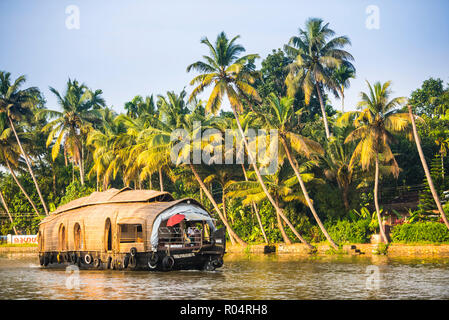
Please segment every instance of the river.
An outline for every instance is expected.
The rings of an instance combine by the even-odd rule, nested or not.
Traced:
[[[345,256],[306,257],[291,255],[252,255],[238,254],[226,255],[224,267],[213,272],[191,271],[161,272],[104,271],[80,271],[78,275],[67,273],[65,269],[44,269],[39,266],[36,255],[14,253],[0,255],[0,299],[172,299],[449,299],[449,258],[391,258],[383,256]]]

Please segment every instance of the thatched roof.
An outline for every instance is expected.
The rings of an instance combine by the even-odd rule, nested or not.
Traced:
[[[152,190],[133,190],[127,187],[119,190],[113,188],[103,192],[93,192],[91,195],[74,200],[57,208],[51,215],[57,214],[78,208],[93,205],[103,204],[120,203],[148,202],[153,201],[159,201],[163,202],[168,201],[174,201],[173,197],[167,192],[156,191]]]

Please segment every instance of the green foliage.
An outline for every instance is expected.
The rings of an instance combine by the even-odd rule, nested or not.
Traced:
[[[335,111],[326,94],[338,94],[341,99],[354,70],[351,64],[352,56],[342,49],[350,42],[347,37],[328,38],[334,33],[322,19],[308,19],[307,28],[282,49],[274,50],[262,61],[260,71],[254,64],[257,54],[240,56],[246,49],[236,42],[239,38],[228,39],[223,31],[212,44],[205,38],[201,42],[208,47],[210,55],[190,65],[187,69],[200,73],[190,82],[195,88],[188,99],[186,90],[180,93],[168,92],[166,96],[154,95],[136,96],[124,105],[127,114],[118,114],[105,106],[101,90],[91,90],[78,80],[69,80],[63,95],[51,88],[63,112],[47,110],[38,88],[29,89],[29,103],[2,103],[26,81],[22,76],[15,90],[7,90],[5,84],[0,91],[0,113],[6,121],[6,114],[12,115],[18,134],[31,161],[39,187],[50,210],[91,193],[95,184],[102,190],[126,186],[159,189],[158,169],[162,170],[164,189],[178,199],[188,197],[198,200],[222,224],[206,195],[200,196],[198,184],[189,168],[174,165],[167,159],[173,145],[166,142],[175,128],[192,129],[192,121],[201,121],[203,128],[235,129],[234,114],[220,109],[224,96],[239,113],[243,128],[268,128],[277,124],[272,121],[263,122],[257,113],[267,115],[275,109],[279,118],[291,118],[291,123],[278,121],[293,133],[315,141],[325,150],[323,155],[306,163],[304,155],[291,139],[286,139],[299,166],[314,162],[301,173],[313,178],[304,182],[316,210],[333,239],[340,243],[363,243],[369,241],[370,234],[378,229],[376,214],[368,209],[373,203],[372,189],[373,172],[362,172],[360,160],[350,163],[356,143],[344,143],[353,129],[354,118],[343,127],[339,127]],[[448,179],[442,178],[447,171],[436,156],[431,162],[430,156],[436,154],[447,159],[449,147],[449,91],[441,79],[430,78],[411,94],[410,102],[416,112],[425,120],[417,122],[423,150],[431,167],[435,185],[440,193],[448,188]],[[302,192],[287,161],[280,154],[279,173],[263,178],[271,194],[298,231],[310,242],[322,242],[326,239],[304,203]],[[388,155],[397,159],[399,178],[385,176],[385,166],[381,166],[382,187],[393,189],[399,185],[415,185],[421,183],[424,175],[414,142],[392,130],[381,141],[396,142]],[[23,232],[35,233],[41,217],[36,217],[31,206],[12,178],[4,161],[1,159],[0,186],[8,206],[14,217],[14,225]],[[244,206],[241,199],[231,196],[227,198],[226,215],[234,231],[248,243],[260,243],[264,241],[258,222],[251,206]],[[266,199],[260,187],[248,169],[249,184],[254,192],[249,194],[257,200],[261,220],[269,242],[283,242],[274,208]],[[4,145],[14,163],[14,173],[41,213],[43,208],[35,186],[19,152],[8,151],[15,140],[5,122],[2,127]],[[226,166],[234,175],[220,175],[220,165],[197,165],[199,176],[205,180],[215,174],[213,181],[205,181],[219,204],[228,182],[245,183],[241,170]],[[431,239],[426,241],[447,241],[444,226],[435,223],[421,229],[415,224],[396,227],[397,241],[409,241],[409,237]],[[428,186],[420,198],[420,211],[412,212],[408,222],[428,220],[427,214],[436,208]],[[269,108],[270,102],[283,101],[288,89],[286,81],[289,75],[292,102],[291,108]],[[326,138],[318,91],[322,92],[323,104],[332,132],[331,139]],[[0,233],[11,233],[13,225],[5,218],[0,223]],[[214,88],[207,102],[195,99],[207,87]],[[86,182],[83,187],[74,177],[86,172]],[[284,225],[287,236],[293,241],[298,241],[288,226]],[[396,125],[402,128],[408,117],[406,113]],[[372,134],[374,125],[365,127],[366,138]],[[335,56],[344,63],[335,69]],[[392,116],[384,109],[376,113]],[[449,203],[444,209],[449,212]],[[320,161],[327,157],[329,162]]]
[[[392,238],[393,242],[411,243],[422,242],[429,243],[427,242],[440,243],[445,242],[445,243],[449,242],[449,231],[445,225],[445,224],[437,222],[418,222],[416,223],[408,223],[400,225],[395,226],[392,231]]]
[[[373,254],[378,255],[386,255],[388,251],[389,245],[390,244],[380,243],[379,243],[376,248],[376,249],[373,250]]]
[[[436,98],[440,97],[444,94],[443,81],[437,77],[437,79],[429,78],[423,82],[421,87],[412,92],[409,102],[413,107],[416,114],[421,115],[426,115],[430,117],[434,115],[439,113],[439,102]]]
[[[446,180],[443,176],[443,171],[441,159],[441,155],[436,154],[433,159],[430,165],[430,169],[431,175],[432,180],[439,197],[441,199],[443,195],[443,191],[445,191],[447,186]],[[425,177],[423,183],[425,187],[424,191],[420,195],[418,209],[419,207],[419,214],[423,216],[428,215],[432,215],[434,210],[437,210],[436,204],[430,189],[429,183]]]
[[[95,191],[96,190],[86,185],[82,186],[80,182],[77,180],[75,180],[67,186],[65,195],[61,198],[59,205],[62,205],[67,203],[78,198],[90,195],[91,193]]]
[[[360,220],[351,222],[347,220],[327,221],[325,225],[330,235],[336,242],[341,244],[346,243],[369,243],[371,234],[370,227],[370,221],[366,219],[362,219]]]

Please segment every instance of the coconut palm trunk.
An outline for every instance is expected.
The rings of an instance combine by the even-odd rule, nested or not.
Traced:
[[[374,199],[377,217],[380,231],[382,237],[384,242],[388,244],[388,239],[385,232],[384,226],[382,222],[379,204],[378,201],[378,195],[379,175],[379,156],[380,155],[376,154],[375,165],[375,174],[374,195]]]
[[[430,189],[439,212],[444,222],[449,230],[449,223],[443,209],[437,192],[434,186],[432,178],[425,159],[422,149],[420,139],[418,134],[414,117],[411,106],[408,104],[408,109],[412,125],[413,132],[414,138],[420,158]]]
[[[260,228],[266,244],[268,244],[269,243],[263,226],[257,206],[254,202],[252,202],[252,206],[254,211]],[[248,176],[247,178],[246,170],[244,166],[244,164],[241,164],[244,175],[245,181],[248,181]]]
[[[45,212],[47,216],[48,214],[48,210],[38,185],[33,171],[29,162],[28,156],[26,154],[23,148],[19,138],[15,129],[15,127],[10,117],[8,117],[9,122],[12,130],[13,130],[14,134],[20,149],[23,156],[27,165],[29,171],[32,177],[35,186],[39,196]]]
[[[305,240],[297,231],[291,223],[284,214],[280,207],[276,203],[270,194],[263,180],[259,170],[256,162],[251,153],[252,152],[248,152],[248,154],[258,181],[268,199],[277,212],[301,242],[311,249],[315,248]],[[250,149],[243,130],[240,123],[239,118],[234,106],[232,106],[232,110],[239,130],[242,137],[242,139],[247,150],[251,150]]]
[[[36,206],[28,194],[23,187],[15,174],[8,161],[6,161],[7,166],[14,180],[19,187],[22,192],[33,208],[35,212],[38,217],[40,216],[39,212]]]
[[[222,209],[224,218],[225,218],[227,222],[228,220],[226,206],[226,199],[224,191],[223,190],[222,197]],[[228,232],[229,237],[232,245],[235,245],[235,240],[233,236]]]
[[[323,100],[320,86],[318,82],[316,82],[316,89],[318,94],[321,110],[324,124],[325,128],[326,138],[329,139],[330,137],[330,133],[327,118],[325,110],[324,102]]]
[[[339,246],[336,244],[328,233],[316,212],[312,202],[310,198],[297,166],[294,162],[289,149],[283,137],[280,139],[285,151],[290,164],[293,169],[298,180],[302,191],[305,198],[308,206],[314,217],[321,230],[333,248],[337,250]]]
[[[163,180],[162,167],[159,167],[158,170],[159,174],[159,178],[160,190],[162,192],[164,191]]]
[[[0,189],[0,195],[1,201],[8,215],[14,231],[15,235],[17,235],[18,234],[15,225],[14,227],[14,222],[11,214],[8,207],[6,202],[3,196],[3,193]]]
[[[285,229],[282,223],[282,221],[280,216],[276,211],[276,216],[278,228],[280,230],[283,240],[285,244],[290,244],[292,243],[290,239],[288,237],[285,231]]]
[[[237,235],[224,217],[212,195],[200,177],[196,170],[192,164],[190,164],[190,168],[192,171],[197,181],[201,188],[204,192],[207,197],[212,204],[215,210],[226,227],[229,234],[241,245],[247,246],[245,245],[247,245],[245,241],[244,241]]]
[[[82,143],[81,145],[81,154],[79,162],[80,180],[82,186],[84,186],[85,181],[84,180],[84,151]]]

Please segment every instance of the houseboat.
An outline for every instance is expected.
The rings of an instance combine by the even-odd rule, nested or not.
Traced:
[[[95,192],[88,196],[70,202],[59,207],[40,223],[38,235],[39,261],[43,267],[62,266],[69,264],[76,264],[82,269],[151,270],[163,270],[198,269],[211,271],[222,266],[225,249],[225,228],[216,228],[215,221],[200,203],[193,199],[174,200],[170,193],[151,190],[135,190],[125,188],[120,190],[112,189],[105,192]]]

